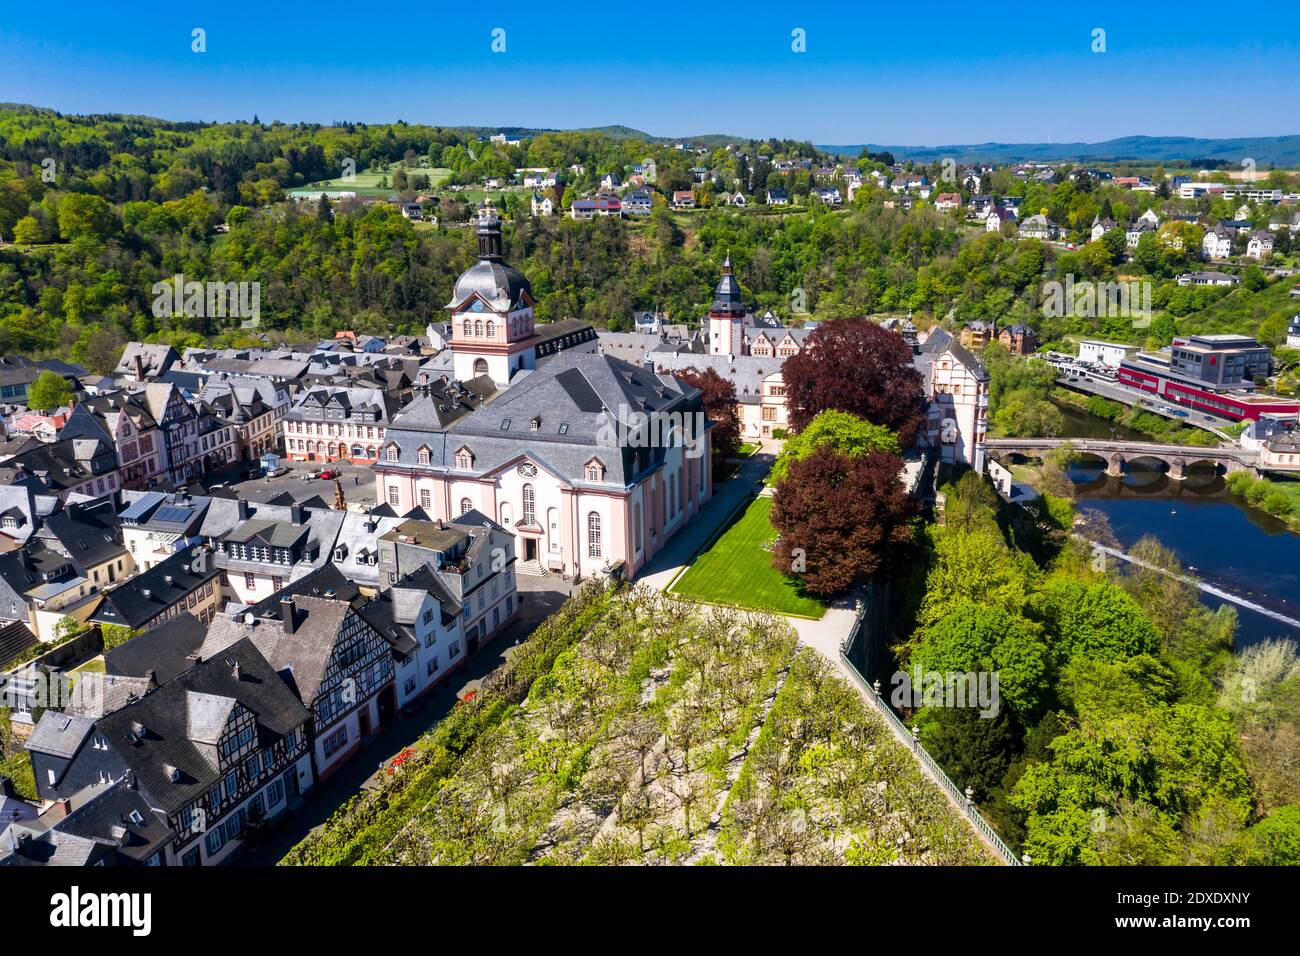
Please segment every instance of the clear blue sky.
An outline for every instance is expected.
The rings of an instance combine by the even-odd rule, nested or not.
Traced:
[[[0,11],[0,101],[26,102],[70,112],[130,112],[175,119],[350,120],[572,128],[620,123],[670,137],[712,132],[811,139],[816,142],[927,145],[988,141],[1093,141],[1134,134],[1227,137],[1300,133],[1300,2],[1249,8],[1192,0],[1179,5],[1038,2],[795,4],[755,0],[739,4],[535,3],[317,3],[313,15],[289,14],[289,4],[232,0],[219,4],[2,0]],[[206,29],[207,53],[191,52],[191,29]],[[791,30],[806,30],[807,53],[791,52]],[[1106,53],[1091,53],[1093,28],[1106,29]],[[506,53],[491,52],[491,30],[506,30]]]

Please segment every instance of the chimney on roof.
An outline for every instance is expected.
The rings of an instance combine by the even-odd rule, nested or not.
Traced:
[[[65,797],[54,801],[54,810],[60,818],[65,817],[72,812],[71,800]]]
[[[248,501],[239,498],[237,506],[238,512],[238,517],[241,521],[248,519],[250,514]]]
[[[133,791],[137,790],[137,781],[133,771],[129,769],[124,772],[124,778],[127,789]]]
[[[291,506],[290,511],[291,523],[296,526],[303,524],[304,518],[304,510],[302,506],[296,504]]]
[[[147,600],[151,598],[152,594],[151,589],[147,588],[143,588],[141,591],[143,597]]]
[[[133,357],[134,374],[137,381],[142,381],[144,377],[144,369],[142,356],[137,352]]]
[[[295,632],[297,623],[296,618],[296,604],[293,596],[285,595],[280,601],[281,615],[284,633],[291,634]]]
[[[146,671],[145,676],[150,690],[155,689],[159,686],[157,678],[156,671],[152,669]]]
[[[238,660],[235,660],[232,666],[232,675],[235,681],[239,681],[241,678],[241,669]]]

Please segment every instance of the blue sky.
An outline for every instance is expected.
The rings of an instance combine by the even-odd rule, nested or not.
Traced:
[[[1096,141],[1124,135],[1259,136],[1300,133],[1300,3],[1274,4],[1245,16],[1233,6],[1192,0],[1175,7],[1127,3],[1062,3],[796,4],[761,1],[727,5],[586,3],[317,3],[308,17],[274,3],[34,2],[5,1],[0,13],[0,100],[32,103],[70,112],[130,112],[175,119],[350,120],[570,128],[620,123],[670,137],[712,132],[811,139],[816,142],[927,145],[990,141]],[[191,52],[191,30],[206,30],[207,53]],[[807,53],[791,52],[791,31],[806,30]],[[1106,53],[1091,52],[1093,28],[1106,30]],[[505,29],[506,52],[492,53],[492,30]]]

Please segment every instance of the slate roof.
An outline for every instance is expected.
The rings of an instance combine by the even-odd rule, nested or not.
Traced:
[[[198,663],[197,652],[204,639],[205,631],[196,619],[186,611],[174,618],[149,630],[104,653],[107,675],[140,678],[145,678],[152,672],[160,684],[169,682]]]
[[[0,866],[85,866],[111,853],[111,849],[98,841],[53,829],[42,831],[23,824],[12,824],[0,837]],[[17,849],[11,849],[11,843],[18,843]],[[24,834],[29,839],[22,841]]]
[[[567,482],[582,483],[584,466],[595,455],[606,467],[606,484],[627,485],[662,459],[663,449],[620,447],[609,442],[618,415],[627,423],[634,413],[693,412],[702,408],[699,391],[669,375],[659,375],[610,356],[562,352],[477,410],[442,431],[414,406],[399,415],[387,432],[384,447],[398,445],[400,466],[454,469],[456,450],[467,446],[474,454],[473,471],[480,474],[504,467],[526,455]],[[430,466],[420,466],[418,451],[423,446],[429,448]]]
[[[345,512],[343,521],[333,546],[331,560],[343,575],[360,585],[377,588],[379,584],[379,569],[377,564],[371,564],[364,559],[375,551],[377,538],[401,523],[403,518],[350,512]]]
[[[750,356],[709,355],[687,352],[656,352],[649,356],[656,369],[667,373],[680,372],[693,368],[702,372],[712,369],[735,386],[737,402],[741,404],[757,404],[761,402],[762,389],[761,384],[765,377],[780,372],[786,357],[780,356]]]
[[[38,643],[38,638],[33,634],[25,621],[17,620],[0,625],[0,668],[4,667],[10,662]]]
[[[26,749],[67,759],[73,757],[80,749],[94,728],[94,721],[86,717],[64,714],[50,710],[45,710],[36,726],[25,742]]]
[[[923,374],[925,387],[929,389],[931,378],[931,366],[935,357],[946,351],[950,352],[979,379],[987,381],[988,373],[979,358],[961,345],[958,339],[939,326],[934,326],[914,357],[914,363]]]
[[[256,718],[261,746],[266,746],[308,721],[309,713],[252,642],[240,639],[223,648],[217,656],[202,662],[138,701],[102,719],[97,727],[138,778],[141,785],[169,816],[207,792],[223,775],[201,738],[211,737],[211,698],[225,698],[243,704]],[[191,727],[191,703],[204,715],[198,726]],[[177,768],[175,781],[169,768]]]
[[[144,696],[157,687],[156,682],[145,677],[111,675],[92,671],[79,673],[74,693],[64,709],[64,713],[97,720]]]
[[[167,370],[180,358],[171,346],[164,344],[147,344],[139,342],[129,342],[113,374],[135,376],[135,357],[140,356],[145,378],[153,378]]]
[[[130,779],[124,778],[111,784],[89,788],[73,796],[71,812],[53,825],[54,832],[113,845],[118,853],[137,863],[143,863],[161,848],[175,835],[167,820],[155,811]]]
[[[222,574],[213,561],[196,561],[196,557],[204,545],[194,545],[172,555],[145,571],[104,592],[102,602],[90,619],[97,623],[140,628],[174,605],[185,600],[190,593]],[[196,571],[193,567],[196,563],[207,570]]]
[[[55,542],[65,551],[80,574],[88,576],[88,568],[97,566],[127,553],[122,541],[121,527],[111,499],[105,498],[83,503],[71,503],[46,518],[37,536],[47,542]]]
[[[276,617],[258,617],[246,612],[233,616],[221,614],[212,622],[200,652],[205,662],[223,657],[230,646],[247,639],[254,644],[275,670],[290,680],[300,700],[309,704],[314,701],[325,675],[327,667],[351,605],[346,600],[296,596],[297,626],[292,634],[286,633],[278,616],[280,612],[278,599],[272,612]]]

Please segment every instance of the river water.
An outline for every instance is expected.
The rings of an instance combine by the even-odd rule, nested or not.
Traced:
[[[1189,467],[1185,481],[1170,481],[1156,462],[1130,462],[1123,478],[1108,478],[1101,460],[1085,457],[1069,470],[1076,484],[1079,510],[1095,510],[1106,516],[1115,537],[1126,550],[1144,535],[1152,535],[1173,551],[1188,570],[1206,583],[1293,618],[1300,619],[1300,538],[1281,522],[1228,492],[1223,479],[1206,466]],[[1300,630],[1263,614],[1238,606],[1237,647],[1247,646],[1268,637],[1287,637],[1300,640]],[[1066,405],[1067,437],[1110,438],[1112,424]],[[1205,593],[1201,598],[1211,607],[1223,602]],[[1138,439],[1143,436],[1121,429],[1117,437]]]

